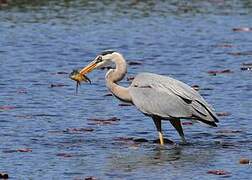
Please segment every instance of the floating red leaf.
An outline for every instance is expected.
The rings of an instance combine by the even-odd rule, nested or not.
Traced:
[[[250,164],[251,161],[249,159],[245,158],[241,158],[239,161],[240,164]]]
[[[0,110],[10,110],[15,109],[15,106],[0,106]]]
[[[215,47],[224,48],[232,48],[234,46],[231,44],[223,43],[225,44],[221,44],[215,45]]]
[[[17,149],[17,152],[32,152],[32,149],[28,148],[24,148],[20,149]]]
[[[219,116],[228,116],[232,114],[229,112],[217,112],[216,115]]]
[[[219,175],[230,175],[231,173],[224,170],[210,170],[206,173],[210,174]]]
[[[208,74],[216,76],[218,74],[225,74],[232,73],[234,72],[229,69],[224,69],[226,70],[212,70],[207,72]]]
[[[109,125],[114,124],[119,121],[120,121],[120,119],[116,117],[111,117],[113,118],[105,119],[101,119],[93,118],[89,118],[88,121],[92,121],[92,123],[88,123],[88,124],[93,125]]]
[[[78,133],[87,132],[91,132],[95,130],[91,128],[68,128],[64,131],[62,132],[73,133]]]
[[[74,156],[68,153],[59,153],[55,155],[57,156],[64,157],[65,158]]]

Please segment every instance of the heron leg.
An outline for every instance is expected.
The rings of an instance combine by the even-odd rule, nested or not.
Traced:
[[[175,119],[171,119],[170,122],[175,129],[176,129],[180,136],[183,143],[186,143],[186,139],[185,139],[183,130],[181,124],[181,122],[179,118],[173,118]]]
[[[159,134],[160,144],[163,145],[164,145],[164,140],[162,132],[161,122],[161,118],[157,117],[153,117],[153,121],[154,121],[156,127]]]

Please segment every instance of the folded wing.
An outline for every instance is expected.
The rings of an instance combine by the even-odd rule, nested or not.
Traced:
[[[219,122],[218,121],[217,117],[210,106],[199,94],[199,93],[189,86],[182,82],[169,77],[150,73],[141,73],[135,77],[130,87],[130,93],[132,97],[133,102],[139,110],[146,114],[151,115],[157,115],[164,118],[194,118],[213,126],[216,126],[215,122]]]

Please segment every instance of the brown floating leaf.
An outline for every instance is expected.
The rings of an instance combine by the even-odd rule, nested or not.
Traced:
[[[122,103],[117,105],[121,106],[133,106],[131,104],[127,103]]]
[[[232,48],[234,46],[231,44],[223,43],[225,44],[219,44],[214,46],[214,47],[225,48]]]
[[[0,172],[0,179],[8,179],[9,177],[10,176],[6,173],[2,172]]]
[[[0,106],[0,110],[11,110],[16,108],[13,106]]]
[[[183,122],[180,124],[185,125],[193,125],[193,123],[188,121],[189,122]]]
[[[133,76],[129,77],[128,76],[126,80],[129,81],[133,81],[135,77]]]
[[[243,63],[241,68],[240,69],[244,71],[252,70],[252,63]]]
[[[120,121],[120,119],[116,117],[113,117],[108,119],[104,119],[90,118],[86,120],[88,120],[93,122],[94,123],[89,123],[87,124],[94,125],[105,125],[116,124],[114,123]]]
[[[68,128],[62,132],[72,133],[76,133],[91,132],[95,130],[91,128]]]
[[[246,158],[241,158],[239,161],[240,164],[250,164],[250,160]]]
[[[212,70],[207,72],[208,74],[216,76],[218,74],[225,74],[232,73],[234,72],[229,69],[224,69],[226,70]]]
[[[90,118],[87,120],[94,121],[114,121],[112,122],[116,121],[120,121],[120,119],[116,117],[111,117],[113,118],[105,119],[100,119],[94,118]]]
[[[17,152],[32,152],[32,149],[30,148],[25,148],[21,149],[17,149]]]
[[[50,88],[61,87],[70,86],[68,85],[67,85],[59,83],[60,84],[52,84],[51,83]]]
[[[23,149],[9,150],[5,150],[2,152],[7,153],[21,152],[32,152],[32,149],[28,148],[21,148]]]
[[[239,27],[237,28],[236,28],[231,29],[235,32],[252,32],[252,28],[248,27]]]
[[[137,65],[141,65],[142,63],[138,61],[130,61],[129,60],[128,65],[133,65],[131,66]]]
[[[74,156],[68,153],[57,153],[56,156],[64,157],[65,158]]]
[[[210,174],[219,175],[230,175],[231,173],[224,170],[210,170],[206,173]]]
[[[229,112],[217,112],[216,115],[219,116],[228,116],[232,114]]]

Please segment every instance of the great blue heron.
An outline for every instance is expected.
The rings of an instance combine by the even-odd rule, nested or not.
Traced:
[[[173,78],[151,73],[141,73],[136,76],[129,87],[123,87],[117,84],[121,80],[123,79],[127,71],[127,65],[125,60],[121,54],[115,51],[104,51],[99,55],[89,64],[79,72],[84,75],[97,68],[102,67],[110,62],[115,63],[116,67],[107,71],[105,78],[106,80],[106,85],[113,95],[122,101],[131,103],[137,107],[142,113],[152,118],[159,134],[160,144],[164,145],[164,143],[161,125],[161,120],[169,120],[172,125],[178,132],[183,142],[185,142],[185,139],[180,119],[194,119],[212,126],[217,126],[215,122],[218,122],[217,116],[213,111],[208,103],[202,98],[198,92],[186,84]]]

